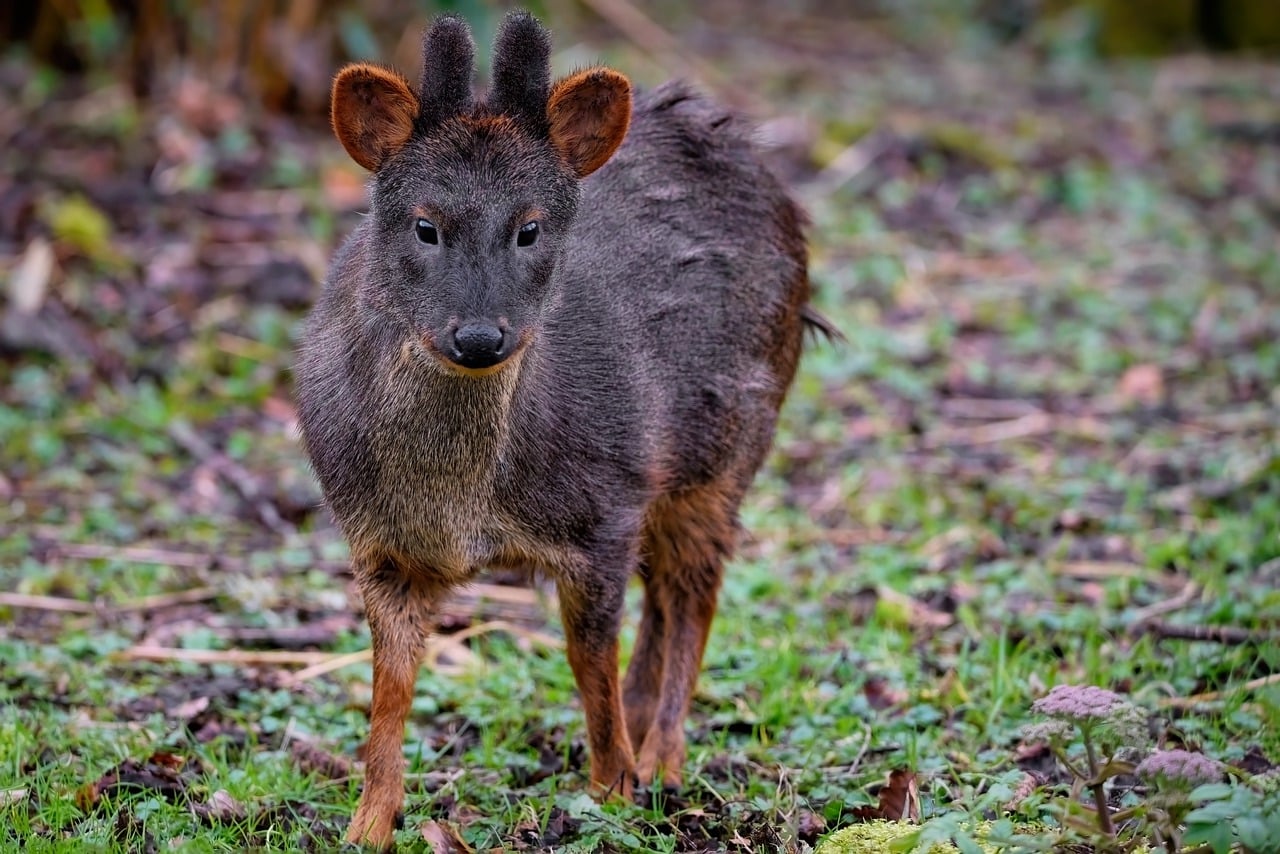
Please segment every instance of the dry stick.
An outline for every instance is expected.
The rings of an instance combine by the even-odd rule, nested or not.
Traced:
[[[1137,631],[1147,622],[1159,616],[1179,610],[1194,601],[1200,595],[1200,587],[1193,581],[1188,581],[1181,591],[1172,597],[1152,604],[1133,613],[1133,630]]]
[[[283,681],[284,687],[291,687],[325,674],[348,666],[365,662],[372,659],[372,649],[366,649],[357,652],[333,656],[327,659],[298,670],[286,677]]]
[[[215,559],[209,554],[137,546],[127,547],[104,546],[97,544],[60,544],[54,547],[55,554],[67,557],[87,559],[116,559],[130,562],[165,565],[189,568],[205,568]]]
[[[323,652],[270,650],[262,651],[236,649],[224,650],[202,650],[138,645],[128,648],[116,654],[118,657],[133,660],[146,660],[166,662],[179,661],[207,664],[266,665],[313,665],[333,658],[332,654]]]
[[[218,591],[210,587],[201,587],[187,590],[153,595],[124,601],[113,605],[103,604],[62,597],[14,593],[0,593],[0,606],[5,606],[67,613],[88,614],[118,614],[132,611],[153,610],[178,604],[187,604],[206,600],[218,596]]]
[[[1095,579],[1126,578],[1144,580],[1159,573],[1151,569],[1140,564],[1121,561],[1068,561],[1058,565],[1057,574],[1083,579]]]
[[[503,620],[493,620],[474,625],[453,634],[436,636],[428,642],[424,660],[427,666],[438,667],[437,661],[440,653],[453,646],[455,652],[463,651],[466,655],[474,657],[461,643],[467,639],[493,631],[504,631],[543,646],[559,649],[564,643],[556,637],[524,628]],[[293,673],[283,682],[287,686],[292,686],[342,668],[372,660],[372,650],[365,649],[357,652],[329,657]]]
[[[424,660],[429,665],[433,667],[441,652],[450,647],[460,648],[469,655],[470,651],[461,645],[463,641],[479,635],[495,631],[502,631],[525,639],[532,643],[555,649],[563,648],[563,642],[554,636],[521,627],[515,624],[502,620],[492,620],[471,626],[453,634],[439,636],[428,644]]]
[[[1274,684],[1280,684],[1280,673],[1273,673],[1266,676],[1257,678],[1245,683],[1237,688],[1220,691],[1208,692],[1187,697],[1170,697],[1161,699],[1158,704],[1162,707],[1183,709],[1220,700],[1228,693],[1241,692],[1250,692]]]
[[[0,592],[0,606],[68,613],[93,614],[100,610],[99,606],[89,602],[61,597],[16,593]]]
[[[812,193],[819,195],[830,195],[865,171],[891,147],[892,139],[887,133],[874,132],[864,136],[856,142],[846,147],[819,172],[807,186]]]
[[[1237,627],[1213,625],[1180,625],[1150,620],[1136,627],[1133,630],[1153,635],[1162,639],[1173,639],[1216,643],[1230,645],[1260,644],[1280,642],[1280,631],[1268,630],[1250,630]]]
[[[284,520],[273,503],[262,494],[257,483],[248,472],[224,454],[215,449],[183,422],[173,422],[169,428],[169,435],[191,455],[207,463],[252,507],[262,523],[275,533],[283,535],[294,532],[293,526]]]
[[[1038,410],[1020,417],[966,428],[959,427],[945,428],[928,434],[921,439],[920,448],[933,449],[956,445],[975,445],[990,444],[1057,433],[1069,434],[1075,437],[1096,440],[1106,439],[1108,432],[1097,419],[1091,417],[1055,416]]]

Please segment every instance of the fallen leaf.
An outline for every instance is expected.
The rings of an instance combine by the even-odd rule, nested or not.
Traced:
[[[1161,367],[1155,364],[1137,364],[1127,369],[1121,377],[1116,387],[1116,395],[1123,402],[1153,406],[1160,403],[1164,396],[1163,377]]]
[[[796,820],[796,831],[798,838],[812,846],[826,828],[826,822],[822,816],[809,810],[801,810]]]
[[[190,721],[203,712],[208,709],[211,701],[209,696],[198,696],[176,706],[168,716],[173,720]]]
[[[430,820],[423,824],[420,829],[422,837],[430,846],[433,854],[465,854],[474,850],[464,842],[449,824]]]
[[[24,788],[15,788],[17,789],[0,790],[0,807],[8,806],[20,803],[27,799],[29,789]]]
[[[900,689],[891,688],[883,677],[873,676],[868,678],[863,687],[863,694],[871,708],[880,711],[888,709],[902,704],[907,700],[908,696],[906,692]]]
[[[879,820],[904,821],[918,822],[920,815],[919,796],[914,772],[904,769],[895,769],[890,772],[888,781],[878,794],[879,803],[875,806],[859,806],[851,811],[853,816],[864,821]]]
[[[76,800],[82,810],[89,811],[103,798],[122,791],[150,791],[173,803],[187,801],[190,783],[202,773],[199,762],[164,751],[157,751],[142,763],[128,758],[92,783],[85,784],[77,793]]]
[[[246,817],[246,810],[244,806],[230,795],[227,791],[221,789],[214,792],[205,803],[192,803],[191,808],[194,815],[202,821],[210,824],[235,822],[242,820]]]
[[[11,277],[9,283],[9,297],[11,305],[20,313],[33,314],[38,311],[46,296],[54,265],[54,254],[51,244],[42,237],[36,237],[29,243]]]
[[[291,755],[304,774],[315,774],[328,779],[345,779],[351,775],[351,762],[346,758],[332,753],[308,741],[301,739],[295,739],[290,746]]]
[[[1002,806],[1001,811],[1005,813],[1015,812],[1023,802],[1034,793],[1040,784],[1040,778],[1030,772],[1024,771],[1022,776],[1008,801]]]

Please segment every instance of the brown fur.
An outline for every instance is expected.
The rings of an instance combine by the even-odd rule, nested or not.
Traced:
[[[353,160],[370,171],[376,170],[393,154],[400,150],[411,136],[419,105],[406,80],[396,72],[374,65],[362,63],[347,66],[335,77],[331,100],[331,122],[335,134]]]
[[[651,506],[645,530],[643,579],[645,591],[640,632],[624,686],[629,730],[637,752],[637,776],[644,781],[660,779],[665,787],[678,788],[686,750],[683,726],[715,612],[725,558],[731,553],[737,536],[736,511],[742,485],[730,480],[661,499]]]
[[[581,178],[590,175],[608,161],[626,136],[631,116],[631,86],[625,76],[606,68],[594,68],[578,72],[560,81],[552,88],[547,107],[552,142]]]
[[[348,842],[366,842],[379,848],[391,847],[395,821],[403,799],[403,753],[404,727],[412,701],[415,682],[430,622],[440,591],[429,575],[404,573],[405,568],[388,559],[357,563],[354,572],[364,594],[365,611],[375,638],[373,665],[375,689],[370,717],[371,729],[366,752],[365,794],[348,830]]]
[[[810,307],[803,215],[760,159],[741,120],[681,84],[669,84],[635,99],[625,77],[606,68],[579,72],[552,86],[549,79],[549,37],[531,17],[516,12],[505,20],[495,50],[494,88],[482,103],[470,94],[472,43],[461,19],[445,17],[427,33],[423,85],[415,99],[400,76],[368,65],[345,69],[334,87],[334,131],[355,160],[373,169],[371,212],[336,256],[304,337],[295,372],[303,437],[327,499],[349,542],[374,644],[374,694],[364,790],[347,839],[387,848],[403,798],[403,733],[426,631],[440,597],[487,567],[536,566],[556,581],[571,667],[585,712],[592,792],[625,798],[654,781],[678,787],[685,754],[684,725],[716,607],[723,567],[736,542],[738,505],[770,447],[779,407],[795,373]],[[638,572],[646,590],[638,637],[625,679],[619,679],[618,635],[628,579]],[[537,239],[522,242],[520,227],[536,219]],[[434,237],[417,234],[418,216],[437,226]]]

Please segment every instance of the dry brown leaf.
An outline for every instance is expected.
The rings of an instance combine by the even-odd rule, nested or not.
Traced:
[[[55,257],[50,242],[42,237],[36,237],[29,243],[9,280],[9,297],[11,305],[19,312],[25,314],[33,314],[38,311],[46,296],[53,270]]]
[[[919,795],[914,773],[905,769],[895,769],[890,772],[888,781],[878,794],[879,802],[877,806],[861,806],[852,810],[853,816],[864,821],[881,820],[918,822],[920,816]]]
[[[1011,797],[1002,807],[1002,811],[1007,813],[1016,811],[1023,801],[1034,794],[1040,784],[1040,780],[1034,774],[1024,771],[1022,777],[1015,788]]]
[[[173,720],[190,721],[210,707],[211,699],[207,696],[197,696],[176,706],[168,716]]]
[[[1161,366],[1154,364],[1137,364],[1127,369],[1121,377],[1116,387],[1116,396],[1124,403],[1133,403],[1151,406],[1159,404],[1164,396],[1164,386]]]
[[[447,823],[430,820],[422,825],[420,829],[422,837],[429,845],[433,854],[467,854],[474,850],[462,840],[454,829]]]
[[[328,779],[345,779],[351,775],[351,762],[344,757],[336,755],[312,743],[302,739],[295,739],[290,746],[290,753],[302,772],[306,774],[314,773]]]
[[[905,703],[908,698],[907,693],[900,689],[891,688],[884,678],[876,676],[872,676],[864,683],[863,692],[865,698],[871,708],[880,711],[888,709]]]
[[[230,795],[227,791],[221,789],[214,792],[205,803],[193,803],[191,807],[193,814],[202,821],[209,823],[229,823],[243,820],[246,816],[246,810],[244,806]]]

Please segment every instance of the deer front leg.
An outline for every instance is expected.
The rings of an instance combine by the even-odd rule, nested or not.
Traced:
[[[363,792],[347,835],[347,842],[388,850],[393,846],[395,827],[403,802],[403,752],[404,730],[433,609],[439,591],[420,577],[411,575],[388,558],[356,572],[370,626],[373,649],[373,696]]]
[[[634,761],[624,715],[619,679],[618,633],[627,576],[596,577],[591,569],[581,574],[588,578],[562,577],[558,583],[562,618],[566,634],[567,657],[581,696],[585,714],[589,749],[591,789],[596,796],[630,799],[633,791]]]

